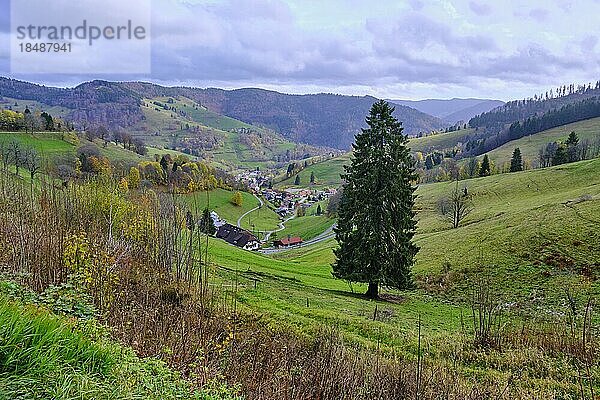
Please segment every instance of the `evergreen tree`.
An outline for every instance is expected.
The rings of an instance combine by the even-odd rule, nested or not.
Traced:
[[[216,226],[215,228],[214,222],[210,214],[210,211],[207,206],[203,211],[202,217],[200,221],[199,226],[200,231],[206,234],[210,235],[214,235],[216,231]]]
[[[368,283],[367,297],[377,298],[380,285],[404,289],[412,287],[411,271],[418,248],[413,242],[416,226],[414,206],[414,194],[415,188],[412,183],[417,179],[414,168],[414,161],[407,146],[408,139],[402,132],[401,123],[392,116],[394,108],[384,101],[378,101],[372,107],[366,121],[368,127],[356,136],[353,147],[354,155],[350,165],[345,167],[345,172],[342,176],[345,182],[338,210],[339,219],[335,232],[339,247],[335,250],[336,260],[333,266],[333,273],[335,277],[354,282],[363,282]]]
[[[311,172],[310,179],[310,183],[313,184],[315,183],[315,176],[314,172]]]
[[[427,170],[431,170],[434,166],[434,163],[433,158],[431,154],[428,154],[425,160],[425,166]]]
[[[574,130],[571,132],[570,132],[569,136],[566,142],[567,145],[570,146],[576,146],[579,142],[579,140],[577,135]]]
[[[316,212],[316,214],[319,215],[317,216],[322,215],[322,209],[321,204],[318,204]]]
[[[301,184],[300,177],[299,175],[296,175],[295,181],[294,183],[295,185],[299,185]]]
[[[515,148],[511,160],[510,168],[510,172],[515,172],[522,171],[523,169],[522,155],[521,154],[520,148]]]
[[[489,158],[487,154],[486,154],[483,159],[479,170],[479,175],[480,177],[489,176],[491,172],[491,168]]]
[[[553,166],[567,163],[569,160],[567,149],[565,145],[560,143],[556,150],[552,159],[552,164]]]
[[[579,141],[577,134],[573,130],[565,143],[567,147],[567,154],[568,162],[575,162],[580,160],[581,158],[580,150],[578,145]]]

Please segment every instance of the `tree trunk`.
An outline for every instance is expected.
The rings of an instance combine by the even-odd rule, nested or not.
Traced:
[[[377,299],[378,297],[378,283],[369,282],[368,289],[366,293],[366,296],[372,299]]]

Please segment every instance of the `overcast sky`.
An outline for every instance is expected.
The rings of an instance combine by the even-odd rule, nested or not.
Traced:
[[[227,88],[259,87],[291,93],[327,92],[362,95],[368,94],[383,98],[408,99],[470,97],[481,97],[507,100],[529,96],[565,83],[581,83],[600,79],[598,32],[599,26],[600,0],[491,1],[475,0],[405,0],[401,1],[321,0],[152,0],[152,74],[139,76],[93,75],[36,75],[22,76],[10,73],[7,66],[8,51],[0,51],[1,75],[64,86],[92,79],[138,79],[171,85],[212,86]]]

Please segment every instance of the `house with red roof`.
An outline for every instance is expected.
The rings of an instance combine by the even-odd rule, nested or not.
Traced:
[[[292,246],[299,245],[303,243],[303,241],[301,237],[294,237],[288,236],[288,237],[274,241],[273,244],[276,247],[287,247]]]

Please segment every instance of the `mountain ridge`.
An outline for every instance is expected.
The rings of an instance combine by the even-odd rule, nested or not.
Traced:
[[[0,96],[24,100],[32,100],[51,105],[58,105],[71,109],[65,117],[76,124],[102,124],[112,128],[131,128],[145,120],[141,107],[145,98],[164,97],[187,97],[212,111],[247,123],[272,129],[294,142],[343,149],[349,149],[356,133],[366,126],[364,119],[376,98],[371,96],[351,96],[336,94],[287,94],[259,88],[245,88],[229,90],[214,88],[200,88],[180,86],[169,87],[147,82],[118,82],[99,80],[84,82],[72,88],[57,88],[6,78],[0,78]],[[407,106],[396,106],[395,117],[404,123],[405,133],[412,136],[442,128],[446,125],[442,120]]]
[[[395,104],[407,106],[441,119],[448,124],[455,124],[459,122],[467,122],[473,117],[484,112],[486,112],[505,104],[503,101],[491,99],[469,98],[455,98],[449,99],[434,99],[412,100],[396,100],[390,99],[389,101]]]

